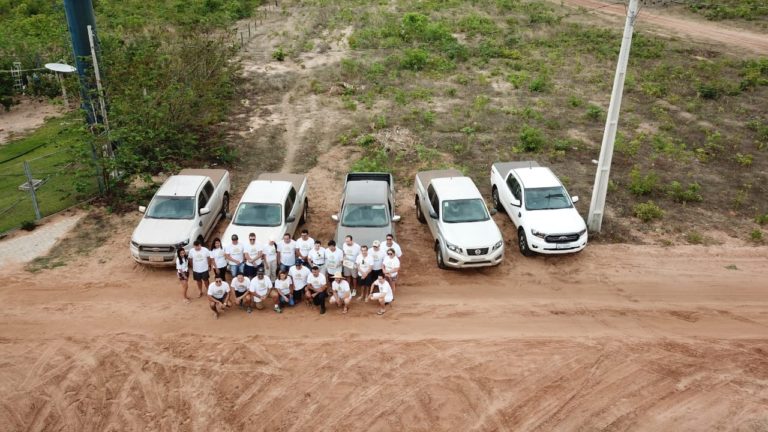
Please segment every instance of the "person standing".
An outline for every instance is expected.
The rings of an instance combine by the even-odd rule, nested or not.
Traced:
[[[383,274],[383,269],[382,265],[383,261],[386,256],[385,252],[381,249],[379,240],[373,241],[371,250],[369,250],[369,254],[373,260],[372,269],[372,275],[371,282],[377,278],[379,274]]]
[[[293,289],[292,291],[294,304],[299,304],[304,294],[304,289],[307,284],[307,280],[310,274],[310,270],[302,264],[304,264],[302,259],[297,259],[294,266],[290,268],[288,275],[292,279]]]
[[[262,246],[257,241],[255,233],[249,233],[249,242],[244,249],[244,272],[247,277],[252,278],[256,276],[257,271],[259,268],[263,269],[262,250]]]
[[[264,309],[264,303],[269,296],[274,300],[274,310],[279,313],[278,298],[277,300],[278,294],[274,289],[271,280],[265,276],[263,269],[259,269],[255,278],[251,281],[249,289],[250,293],[250,305],[248,309],[248,313],[251,313],[253,307],[259,310]]]
[[[177,249],[176,266],[178,279],[182,288],[183,301],[187,303],[191,302],[187,295],[188,289],[188,273],[189,275],[188,257],[186,251],[182,246]]]
[[[199,292],[198,298],[203,295],[203,282],[206,287],[209,283],[209,275],[211,264],[211,256],[210,252],[207,248],[203,247],[200,240],[196,240],[193,244],[193,248],[189,252],[188,256],[192,266],[193,278],[197,285]]]
[[[352,235],[346,235],[344,244],[342,246],[342,250],[344,255],[342,264],[343,270],[343,274],[351,285],[352,287],[352,296],[356,296],[357,282],[356,261],[361,248],[353,239]]]
[[[207,293],[209,301],[209,305],[214,314],[214,318],[218,319],[220,314],[225,308],[229,306],[227,298],[230,290],[230,286],[220,278],[216,277],[214,282],[209,285]]]
[[[302,229],[300,236],[300,238],[296,240],[296,253],[297,258],[301,258],[305,263],[309,263],[309,253],[312,249],[314,247],[315,241],[310,237],[307,229]]]
[[[251,282],[249,278],[240,273],[232,281],[230,285],[231,288],[230,293],[230,303],[236,304],[242,308],[245,307],[249,299],[249,287]]]
[[[333,239],[328,242],[328,246],[325,250],[325,262],[328,280],[333,280],[336,273],[342,273],[342,264],[344,257],[344,255],[342,251],[336,247],[336,243]]]
[[[394,248],[387,249],[387,255],[383,262],[383,270],[385,278],[391,286],[394,295],[396,289],[396,285],[398,277],[398,273],[400,268],[400,259],[396,256],[396,252]]]
[[[279,313],[282,312],[281,308],[287,306],[294,306],[293,295],[293,284],[291,279],[285,271],[280,271],[277,278],[274,283],[275,288],[279,296],[278,301],[279,306],[276,305],[275,311]]]
[[[278,268],[277,261],[277,246],[274,237],[270,237],[268,242],[263,251],[263,261],[265,268],[265,276],[268,276],[271,281],[275,281],[277,277]]]
[[[365,299],[366,303],[368,300],[368,296],[373,277],[372,269],[373,265],[373,258],[369,255],[367,246],[363,244],[360,248],[360,253],[357,257],[356,263],[357,273],[357,287],[361,289],[361,299]]]
[[[391,248],[395,250],[395,255],[399,260],[402,256],[402,251],[400,245],[394,241],[394,237],[391,233],[386,235],[385,243],[384,244],[382,249],[387,250]]]
[[[348,282],[343,277],[342,272],[336,272],[334,275],[334,280],[331,286],[331,292],[332,296],[329,300],[329,304],[335,304],[339,307],[343,307],[342,314],[346,314],[352,298],[351,293],[351,289]]]
[[[224,249],[220,239],[217,237],[212,242],[210,251],[213,262],[214,271],[216,275],[220,277],[224,280],[226,279],[227,267],[227,261],[225,257]]]
[[[321,240],[315,240],[313,249],[309,251],[308,255],[310,268],[311,267],[317,266],[320,270],[321,275],[326,273],[325,266],[325,249],[321,245]]]
[[[244,273],[244,250],[243,245],[239,243],[239,239],[236,233],[231,236],[231,243],[224,248],[225,253],[225,257],[227,260],[230,272],[233,280],[238,274]]]
[[[296,262],[296,243],[287,232],[283,237],[283,240],[279,244],[277,248],[278,255],[277,256],[278,263],[280,266],[280,271],[289,272]]]
[[[320,307],[320,314],[326,314],[325,300],[327,295],[327,280],[325,275],[320,270],[318,266],[312,266],[311,273],[308,277],[307,282],[308,289],[306,294],[313,304]]]
[[[378,315],[383,315],[386,311],[386,306],[390,304],[393,301],[394,297],[390,284],[385,280],[383,275],[380,275],[373,283],[371,289],[370,299],[378,301],[379,305]]]

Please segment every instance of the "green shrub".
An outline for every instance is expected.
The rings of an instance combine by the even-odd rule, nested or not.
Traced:
[[[545,145],[545,139],[544,135],[540,129],[526,125],[522,129],[519,135],[520,143],[520,147],[527,152],[537,152]]]
[[[753,160],[753,156],[750,154],[735,153],[737,154],[734,157],[735,161],[740,165],[744,167],[748,167],[752,165]]]
[[[601,107],[591,104],[587,107],[586,116],[587,118],[593,121],[604,120],[604,111]]]
[[[700,202],[704,199],[700,193],[700,185],[694,182],[685,187],[679,181],[672,181],[667,188],[667,194],[676,201],[681,202]]]
[[[719,98],[722,94],[722,89],[715,85],[711,83],[699,83],[697,86],[697,92],[698,96],[704,99],[714,100]]]
[[[29,231],[33,231],[37,226],[35,221],[27,220],[22,222],[20,226],[22,230]]]
[[[363,148],[368,148],[372,146],[372,145],[376,143],[376,140],[374,136],[370,134],[368,134],[361,136],[357,141],[358,146],[359,146]]]
[[[629,188],[630,192],[638,196],[647,195],[651,194],[656,188],[658,176],[652,171],[644,175],[641,172],[638,167],[633,167],[629,175],[630,179]]]
[[[755,221],[757,223],[760,225],[763,225],[768,224],[768,213],[767,213],[760,215],[756,216]]]
[[[705,241],[704,240],[703,236],[698,232],[696,231],[692,231],[687,233],[685,237],[686,241],[690,244],[701,244]]]
[[[549,89],[550,85],[550,78],[546,75],[541,75],[532,80],[528,87],[531,92],[545,92]]]
[[[273,51],[271,56],[274,60],[279,61],[281,62],[285,60],[286,54],[282,47],[278,47],[277,49]]]
[[[581,106],[584,104],[584,100],[576,96],[569,96],[568,101],[568,103],[571,107],[576,108]]]
[[[356,161],[351,167],[351,172],[377,172],[388,171],[389,163],[388,153],[383,149],[379,149],[379,150],[366,155]]]
[[[664,214],[664,211],[652,201],[646,201],[648,202],[635,204],[633,207],[633,212],[635,216],[644,222],[648,222],[653,220],[662,218]]]
[[[494,21],[486,17],[475,14],[471,14],[460,19],[457,25],[458,30],[466,33],[471,36],[480,35],[490,36],[496,34],[499,30]]]
[[[759,229],[754,229],[750,234],[750,239],[755,242],[762,242],[763,238],[763,234],[761,230]]]

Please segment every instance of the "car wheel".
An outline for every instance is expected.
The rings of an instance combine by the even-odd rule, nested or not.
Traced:
[[[222,202],[221,215],[222,217],[226,217],[229,211],[229,195],[225,193]]]
[[[442,269],[446,269],[446,266],[443,257],[441,248],[438,243],[435,248],[436,250],[436,260],[438,268]]]
[[[307,222],[308,218],[308,199],[305,199],[304,206],[304,208],[299,222],[300,224],[304,224]]]
[[[422,212],[419,202],[418,195],[415,200],[416,209],[417,215],[417,220],[422,224],[426,223],[426,219]]]
[[[528,244],[526,235],[524,230],[521,226],[518,230],[518,241],[519,247],[521,254],[527,257],[533,256],[534,254],[530,249]]]
[[[498,190],[495,186],[492,191],[492,199],[494,207],[497,211],[501,213],[505,213],[505,209],[503,205],[501,203],[499,197]]]

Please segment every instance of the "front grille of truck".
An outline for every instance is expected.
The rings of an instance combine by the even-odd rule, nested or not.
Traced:
[[[468,256],[480,256],[484,255],[488,253],[489,248],[467,248],[466,251]]]
[[[175,248],[172,246],[143,246],[145,245],[139,246],[139,252],[160,253],[170,253],[175,252]]]
[[[564,234],[550,235],[546,236],[545,241],[548,243],[567,243],[577,241],[580,237],[578,233],[574,233],[570,234]]]

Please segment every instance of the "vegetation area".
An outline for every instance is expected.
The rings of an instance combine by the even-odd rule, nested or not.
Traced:
[[[693,11],[702,15],[708,19],[713,20],[740,19],[751,21],[758,21],[768,19],[768,3],[763,0],[687,0],[688,7]]]

